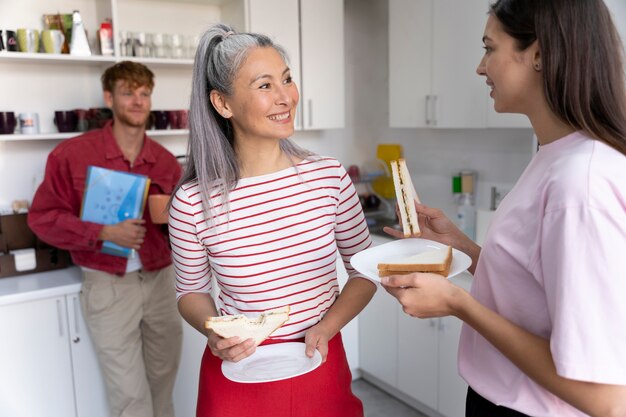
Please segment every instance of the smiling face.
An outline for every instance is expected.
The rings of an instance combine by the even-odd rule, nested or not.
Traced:
[[[477,69],[478,74],[486,77],[486,83],[491,89],[490,95],[494,100],[494,107],[497,112],[506,113],[520,113],[529,115],[539,102],[543,100],[543,91],[541,71],[541,63],[537,41],[521,52],[517,47],[515,39],[506,33],[497,18],[489,16],[486,25],[483,38],[485,53]]]
[[[287,138],[293,134],[296,108],[299,98],[298,90],[291,78],[290,71],[282,57],[275,49],[270,47],[265,48],[257,47],[252,49],[238,71],[233,83],[233,94],[225,95],[215,91],[211,91],[211,100],[218,113],[230,120],[234,131],[235,141],[266,140],[273,140]]]
[[[136,127],[145,127],[151,108],[151,100],[152,88],[145,86],[141,86],[133,89],[128,82],[124,80],[118,80],[115,84],[114,91],[104,91],[104,99],[106,104],[113,112],[115,123],[120,123],[127,126]]]

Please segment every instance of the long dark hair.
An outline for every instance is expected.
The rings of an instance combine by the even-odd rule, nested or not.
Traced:
[[[567,124],[587,132],[593,137],[606,143],[626,156],[626,89],[624,77],[624,49],[608,9],[602,0],[497,0],[490,8],[489,14],[501,21],[506,33],[516,39],[518,48],[523,51],[537,39],[541,57],[545,95],[551,110]]]

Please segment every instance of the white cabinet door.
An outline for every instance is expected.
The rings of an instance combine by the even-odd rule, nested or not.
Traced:
[[[389,0],[389,122],[391,127],[429,127],[432,119],[430,100],[432,100],[431,91],[433,48],[432,36],[433,16],[432,0]]]
[[[0,344],[0,415],[26,417],[57,416],[69,417],[76,416],[74,401],[74,390],[66,310],[65,297],[60,297],[7,305],[0,307],[0,332],[2,340]]]
[[[475,73],[482,56],[482,38],[489,4],[488,0],[389,0],[389,122],[391,127],[479,128],[490,127],[531,127],[525,116],[510,114],[496,114],[484,78]]]
[[[477,76],[476,69],[482,57],[482,39],[484,27],[487,18],[488,0],[436,0],[433,4],[433,66],[432,91],[434,96],[435,118],[434,124],[438,127],[449,128],[486,127],[488,90],[483,77]]]
[[[79,293],[66,295],[66,301],[73,371],[77,417],[109,417],[109,410],[106,389],[96,353],[81,311]]]
[[[454,317],[446,317],[439,319],[439,350],[438,363],[439,371],[438,390],[440,394],[438,402],[438,411],[443,415],[447,417],[461,417],[465,416],[465,402],[467,390],[467,385],[463,379],[459,376],[457,362],[458,364],[458,345],[462,322],[458,319]]]
[[[289,56],[289,65],[292,77],[300,91],[302,85],[300,65],[300,40],[299,9],[298,2],[291,0],[248,0],[249,21],[248,26],[249,31],[267,35],[278,44],[285,48]],[[302,126],[302,115],[299,111],[296,116],[295,127],[299,130]]]
[[[438,366],[438,352],[439,342],[438,319],[420,319],[414,318],[400,311],[398,322],[398,389],[408,395],[433,409],[437,409],[438,399],[438,386],[437,382]]]
[[[358,325],[359,321],[359,316],[357,316],[341,329],[341,334],[350,370],[351,370],[353,379],[358,378],[359,358],[359,329]],[[349,277],[342,259],[339,253],[337,251],[336,271],[341,292],[342,291],[347,282]]]
[[[343,128],[345,124],[345,88],[344,21],[344,5],[343,0],[300,0],[301,60],[302,79],[301,92],[303,123],[303,129],[324,129]]]
[[[462,326],[462,322],[458,319],[454,317],[446,317],[439,319],[439,374],[438,389],[440,394],[438,405],[438,411],[443,415],[447,417],[463,417],[465,414],[465,402],[467,390],[467,385],[458,372],[458,344]],[[464,273],[451,279],[454,284],[458,285],[467,290],[470,290],[472,277],[469,273]]]
[[[198,392],[199,376],[201,361],[203,354],[205,350],[207,341],[206,337],[191,326],[187,322],[183,321],[183,343],[181,357],[173,394],[174,407],[176,416],[195,416]]]
[[[361,369],[393,387],[397,387],[398,336],[398,313],[399,307],[396,299],[387,293],[384,288],[379,287],[373,298],[359,316],[359,329],[360,365]]]

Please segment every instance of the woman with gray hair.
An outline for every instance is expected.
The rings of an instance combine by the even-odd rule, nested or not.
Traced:
[[[178,306],[182,316],[199,331],[207,335],[207,347],[201,365],[197,416],[363,416],[362,403],[350,392],[351,377],[339,331],[366,306],[377,287],[350,267],[351,255],[371,246],[371,241],[356,191],[342,165],[336,159],[314,155],[287,140],[294,132],[293,122],[299,97],[297,87],[292,81],[284,50],[265,35],[237,32],[225,25],[217,24],[202,35],[195,58],[191,101],[188,164],[170,208],[170,233],[177,278]],[[222,338],[203,326],[208,317],[241,314],[256,318],[261,312],[290,305],[290,318],[262,344],[303,341],[308,358],[319,350],[323,364],[307,374],[279,381],[250,384],[236,383],[223,376],[221,366],[223,361],[238,361],[255,353],[256,345],[252,339]],[[336,270],[337,250],[349,274],[348,282],[340,293]]]

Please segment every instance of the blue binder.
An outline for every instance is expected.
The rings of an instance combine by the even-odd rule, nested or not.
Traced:
[[[142,217],[150,183],[150,179],[145,176],[93,166],[89,166],[88,170],[80,216],[81,220],[107,225],[115,224],[130,218],[138,219]],[[102,252],[107,254],[124,257],[129,257],[133,251],[131,248],[126,248],[109,241],[103,241]]]

